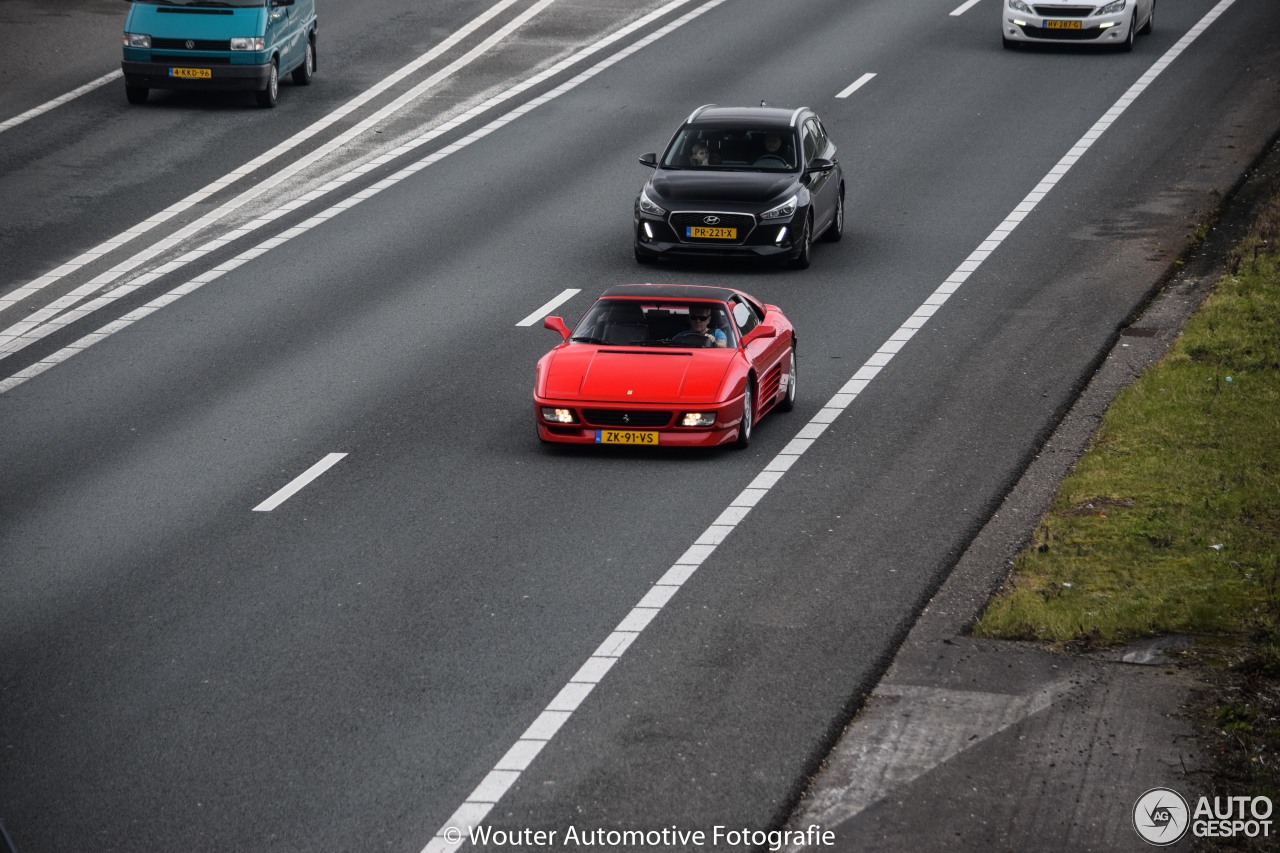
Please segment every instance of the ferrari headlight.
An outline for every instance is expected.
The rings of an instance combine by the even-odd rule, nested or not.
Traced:
[[[798,197],[793,195],[788,200],[773,208],[759,215],[762,220],[769,220],[793,215],[797,209]]]
[[[571,424],[577,421],[572,409],[560,408],[542,407],[541,411],[544,421],[555,423]]]
[[[1126,7],[1127,0],[1115,0],[1117,1],[1108,4],[1099,9],[1099,14],[1112,14],[1122,12]]]
[[[715,412],[701,413],[703,412],[685,412],[681,418],[680,425],[686,427],[704,427],[714,425],[716,418]]]
[[[265,49],[265,38],[261,37],[234,37],[230,39],[230,49],[233,51],[261,51]]]
[[[655,203],[648,197],[646,192],[643,189],[639,197],[639,206],[642,212],[656,216],[665,216],[667,212],[665,209]]]
[[[1032,11],[1026,3],[1021,0],[1009,0],[1008,5],[1013,10],[1028,14],[1032,14]]]
[[[124,47],[141,48],[151,49],[151,36],[147,34],[137,33],[124,33],[123,38]]]

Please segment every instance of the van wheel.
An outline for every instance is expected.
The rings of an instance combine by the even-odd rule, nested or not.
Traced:
[[[127,101],[131,104],[142,104],[147,101],[149,93],[149,89],[145,87],[126,85],[125,90]]]
[[[260,106],[266,108],[274,108],[278,102],[279,85],[278,66],[278,61],[273,59],[270,67],[268,80],[264,89],[257,93],[257,101]]]
[[[292,80],[295,85],[304,86],[310,84],[315,71],[315,59],[314,38],[309,38],[306,47],[306,54],[303,63],[292,72]]]

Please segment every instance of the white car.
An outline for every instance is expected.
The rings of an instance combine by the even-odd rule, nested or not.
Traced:
[[[1132,50],[1136,34],[1148,34],[1152,30],[1156,0],[1100,0],[1096,3],[1073,0],[1003,0],[1002,40],[1005,48],[1015,48],[1024,43],[1060,43],[1107,46],[1126,51]]]

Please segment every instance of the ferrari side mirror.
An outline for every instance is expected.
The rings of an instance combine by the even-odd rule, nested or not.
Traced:
[[[563,340],[567,341],[572,334],[561,316],[551,315],[545,318],[543,324],[545,328],[558,332],[561,336]]]

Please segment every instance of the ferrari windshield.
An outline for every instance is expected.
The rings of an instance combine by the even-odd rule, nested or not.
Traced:
[[[661,165],[668,168],[724,170],[796,171],[796,145],[793,131],[789,128],[763,127],[765,128],[687,126],[680,131],[672,141],[662,159]]]
[[[718,302],[663,302],[629,299],[605,299],[596,303],[576,326],[571,338],[572,342],[624,346],[646,346],[691,348],[730,347],[735,345],[734,331],[723,304]]]

